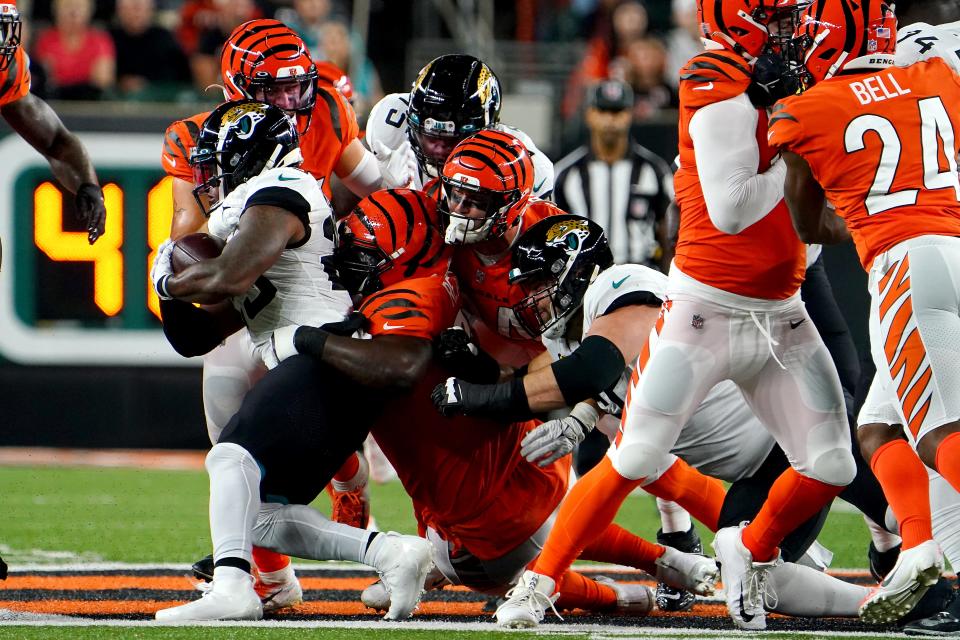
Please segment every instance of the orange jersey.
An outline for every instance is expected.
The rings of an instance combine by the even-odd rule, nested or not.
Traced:
[[[447,539],[465,547],[482,559],[499,557],[530,537],[553,511],[565,492],[567,476],[564,465],[557,463],[543,470],[526,462],[519,454],[522,437],[537,424],[533,421],[508,425],[469,417],[443,418],[430,401],[430,391],[449,375],[441,366],[433,364],[411,392],[393,398],[371,430],[379,445],[394,466],[405,489],[412,499],[419,521],[436,529]],[[453,322],[457,307],[456,280],[449,274],[445,277],[428,277],[400,282],[366,298],[359,309],[371,320],[372,335],[403,335],[433,340]]]
[[[432,340],[445,329],[453,325],[459,308],[460,296],[457,281],[453,274],[449,273],[444,276],[432,276],[408,280],[386,287],[364,299],[358,310],[370,321],[370,335],[401,335]]]
[[[29,59],[22,46],[16,49],[13,59],[7,69],[0,73],[0,106],[11,103],[23,97],[29,92],[31,84],[31,78],[29,70]]]
[[[539,338],[531,338],[518,323],[513,312],[513,306],[519,303],[526,295],[520,287],[508,283],[508,274],[511,268],[511,255],[509,251],[496,262],[489,264],[482,260],[478,254],[467,245],[455,250],[453,261],[453,270],[457,275],[468,303],[469,310],[477,316],[486,327],[477,327],[476,338],[480,346],[500,361],[519,366],[544,349]],[[521,232],[547,217],[564,212],[551,202],[534,200],[523,213]],[[510,362],[510,351],[514,352],[514,359],[518,350],[528,356],[522,361]]]
[[[317,100],[310,117],[310,126],[300,140],[300,145],[303,161],[299,168],[313,175],[321,184],[325,196],[329,199],[331,195],[329,179],[344,150],[358,135],[359,128],[354,110],[335,87],[320,84],[317,89]],[[162,154],[162,164],[167,174],[193,183],[193,177],[188,161],[202,125],[209,113],[205,112],[173,123],[166,131]]]
[[[723,158],[696,158],[689,130],[690,120],[699,108],[744,94],[749,84],[751,71],[742,57],[730,51],[705,51],[690,59],[680,73],[679,167],[674,178],[676,199],[680,209],[680,226],[674,261],[682,272],[702,283],[725,291],[754,298],[775,300],[787,298],[795,293],[803,280],[805,265],[805,249],[794,231],[788,210],[783,200],[762,219],[735,235],[724,233],[715,227],[709,216],[697,172],[697,162],[723,162]],[[760,154],[758,172],[766,171],[777,152],[766,141],[767,119],[765,111],[760,110],[756,136]]]
[[[845,219],[864,267],[869,270],[875,257],[903,240],[922,235],[960,236],[960,187],[957,180],[956,154],[960,148],[960,79],[939,57],[901,68],[893,67],[866,73],[838,76],[822,82],[804,93],[781,102],[770,121],[770,143],[803,156],[837,213]]]

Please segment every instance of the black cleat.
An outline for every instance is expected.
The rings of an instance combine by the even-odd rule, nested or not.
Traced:
[[[0,580],[6,580],[8,573],[8,565],[4,562],[2,558],[0,558]]]
[[[955,607],[959,608],[960,603],[955,603],[957,592],[954,588],[952,580],[941,577],[935,584],[931,586],[910,612],[897,622],[902,626],[915,621],[934,616],[940,612],[950,611]],[[955,615],[960,615],[960,610],[951,612]]]
[[[884,552],[879,552],[872,541],[868,549],[868,557],[870,573],[879,584],[884,578],[893,568],[899,556],[901,549],[901,545],[898,545]]]
[[[214,566],[214,562],[212,554],[211,554],[194,563],[191,568],[194,577],[205,582],[210,582],[213,580]]]
[[[942,579],[927,592],[942,592],[934,596],[939,599],[946,598],[946,604],[938,612],[919,619],[915,618],[903,627],[903,632],[912,636],[946,636],[953,635],[960,636],[960,598],[952,587],[951,583]],[[914,613],[924,605],[927,599],[926,594],[907,618],[912,618]],[[946,597],[939,588],[943,582],[947,583]]]
[[[657,607],[664,611],[686,611],[693,607],[697,596],[692,592],[672,587],[662,582],[657,583],[655,598]],[[672,547],[682,552],[702,554],[702,547],[700,537],[692,524],[688,531],[682,532],[663,533],[661,529],[657,531],[657,542],[662,545]]]

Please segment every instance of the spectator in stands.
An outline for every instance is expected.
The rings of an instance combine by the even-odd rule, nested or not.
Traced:
[[[221,80],[219,62],[222,45],[235,27],[249,20],[263,16],[253,0],[212,0],[216,10],[216,19],[213,24],[202,29],[199,35],[197,47],[190,59],[190,64],[196,88],[202,92],[212,85],[219,84]]]
[[[190,70],[186,56],[170,32],[154,23],[155,13],[154,0],[116,0],[116,26],[110,31],[117,54],[117,88],[124,97],[139,97],[157,99],[168,99],[183,86],[190,84]]]
[[[321,57],[330,61],[349,75],[352,86],[354,107],[360,119],[364,120],[371,107],[383,97],[379,76],[371,61],[355,49],[348,25],[337,18],[328,21],[323,25],[322,34]]]
[[[640,264],[666,272],[672,259],[675,239],[674,228],[676,221],[672,204],[673,192],[673,176],[666,162],[634,141],[630,135],[634,95],[628,83],[610,80],[599,83],[589,91],[585,120],[589,131],[589,143],[573,151],[555,165],[556,178],[554,196],[557,205],[565,211],[590,218],[604,227],[616,262]]]
[[[674,87],[678,87],[680,70],[689,59],[703,50],[697,15],[696,0],[672,0],[672,19],[674,27],[667,35],[666,40],[668,55],[665,75],[669,84]]]
[[[678,108],[678,97],[677,90],[669,85],[665,75],[667,52],[660,40],[652,37],[646,37],[630,43],[623,61],[622,77],[612,72],[611,78],[623,80],[630,84],[634,92],[633,120],[638,121],[647,120],[664,109]]]
[[[191,57],[195,52],[198,46],[201,33],[205,30],[215,28],[218,21],[218,8],[215,0],[187,0],[181,5],[179,24],[176,34],[177,39],[186,54]]]
[[[308,48],[318,59],[322,59],[323,26],[331,16],[331,0],[293,0],[291,7],[278,9],[275,18],[288,26],[299,34],[306,44]]]
[[[578,112],[586,87],[611,76],[611,64],[615,68],[620,64],[619,59],[626,58],[629,44],[646,36],[649,23],[647,11],[644,4],[638,0],[623,0],[611,10],[609,30],[603,30],[589,41],[584,59],[572,75],[568,84],[562,107],[562,113],[565,118],[570,118]]]
[[[92,0],[56,0],[53,4],[54,26],[39,33],[34,48],[34,55],[47,69],[53,96],[63,99],[99,99],[105,91],[113,87],[115,79],[115,52],[113,42],[108,33],[90,25],[94,6]]]

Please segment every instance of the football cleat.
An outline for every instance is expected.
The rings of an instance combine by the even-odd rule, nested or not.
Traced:
[[[269,573],[257,572],[254,588],[261,601],[264,613],[277,611],[300,604],[303,600],[303,593],[301,585],[292,568],[289,564],[285,569]]]
[[[720,567],[727,608],[736,626],[742,629],[755,630],[765,630],[767,608],[774,608],[777,603],[777,598],[767,581],[768,571],[782,561],[779,556],[773,561],[759,563],[753,561],[750,551],[742,544],[741,532],[746,522],[737,527],[726,527],[718,531],[713,542],[713,547]]]
[[[665,551],[655,562],[657,567],[656,576],[657,580],[678,589],[690,591],[697,595],[708,596],[714,593],[719,574],[717,563],[711,558],[695,553],[688,553],[666,546]]]
[[[907,636],[937,636],[960,635],[960,620],[953,614],[948,611],[941,611],[929,617],[912,622],[904,626],[903,631]]]
[[[390,606],[390,595],[386,588],[381,580],[377,580],[364,589],[361,595],[361,600],[364,605],[377,611],[386,612]],[[429,572],[425,580],[424,586],[424,590],[438,590],[451,583],[446,578],[435,566]]]
[[[625,615],[638,616],[646,616],[653,608],[655,599],[653,591],[645,585],[630,583],[619,583],[606,576],[598,576],[595,580],[599,583],[605,584],[613,589],[617,596],[617,604],[614,612]]]
[[[907,550],[902,550],[894,566],[877,588],[872,591],[860,606],[859,614],[862,620],[868,623],[884,623],[896,621],[906,615],[924,595],[928,588],[937,582],[943,569],[943,554],[934,540],[928,540]]]
[[[905,616],[898,621],[898,625],[906,625],[919,620],[933,617],[942,612],[949,613],[955,617],[960,613],[960,604],[955,597],[957,593],[953,586],[953,581],[946,578],[941,577],[936,584],[930,587],[914,608]]]
[[[659,580],[656,587],[656,605],[660,610],[669,611],[687,611],[694,605],[696,598],[695,594],[690,591],[673,587]],[[663,533],[661,529],[657,531],[656,539],[658,544],[670,547],[686,553],[702,554],[702,546],[700,538],[695,528],[691,525],[690,529],[685,532],[679,532]]]
[[[369,492],[366,484],[350,491],[338,491],[334,489],[331,493],[332,505],[332,511],[331,520],[360,529],[367,529],[370,521],[370,501]]]
[[[193,577],[204,582],[210,582],[213,580],[214,566],[214,560],[212,554],[197,561],[191,566]]]
[[[419,603],[427,574],[433,566],[432,555],[432,546],[426,539],[390,532],[377,534],[366,553],[364,562],[377,570],[381,581],[389,595],[389,607],[384,620],[396,620],[409,618]]]
[[[6,580],[8,573],[8,565],[4,562],[2,558],[0,558],[0,580]]]
[[[554,605],[560,594],[555,592],[555,581],[551,578],[528,570],[523,573],[520,580],[506,595],[506,601],[497,608],[495,615],[499,626],[506,628],[536,628],[544,618],[548,607],[562,620]]]
[[[868,550],[868,558],[870,573],[877,583],[882,582],[884,578],[894,567],[901,550],[901,545],[898,545],[884,552],[880,552],[871,540]]]
[[[158,622],[171,622],[217,620],[260,620],[263,616],[262,605],[253,585],[254,578],[248,573],[235,567],[224,566],[216,568],[211,586],[200,599],[186,604],[157,611],[155,617]]]

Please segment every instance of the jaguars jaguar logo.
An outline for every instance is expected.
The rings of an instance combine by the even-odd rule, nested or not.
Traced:
[[[569,220],[556,223],[548,229],[546,236],[546,243],[550,246],[562,246],[569,252],[578,251],[583,241],[589,237],[589,229],[587,221],[583,220]]]
[[[226,127],[232,128],[237,134],[239,138],[246,139],[250,137],[259,122],[265,118],[267,105],[256,103],[245,103],[233,107],[226,111],[222,117],[221,122],[221,130]]]

